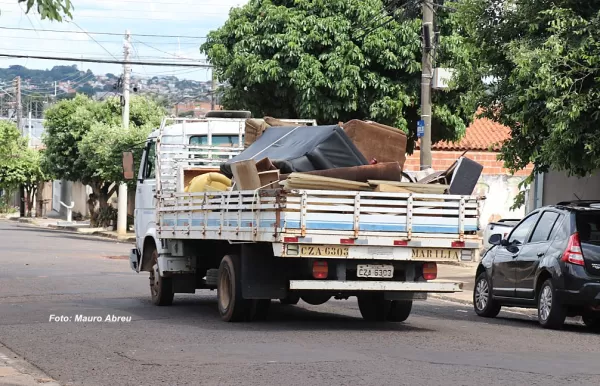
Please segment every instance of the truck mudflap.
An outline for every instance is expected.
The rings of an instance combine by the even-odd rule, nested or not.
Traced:
[[[350,281],[328,280],[290,280],[289,287],[290,290],[314,290],[337,291],[385,291],[414,292],[445,293],[462,292],[463,283],[457,282],[402,282],[380,281]]]

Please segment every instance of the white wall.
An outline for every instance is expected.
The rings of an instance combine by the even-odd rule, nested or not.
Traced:
[[[482,206],[481,220],[482,230],[489,223],[502,218],[521,219],[525,213],[525,205],[514,211],[510,209],[514,202],[515,198],[519,192],[518,184],[525,178],[506,175],[484,175],[481,176],[473,194],[480,195],[487,197]]]
[[[542,205],[552,205],[562,201],[579,200],[600,199],[600,173],[596,173],[584,178],[570,177],[564,172],[559,172],[553,171],[544,174],[543,181]]]

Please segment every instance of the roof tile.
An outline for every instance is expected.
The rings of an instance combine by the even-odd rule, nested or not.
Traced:
[[[444,141],[436,143],[432,145],[432,150],[450,150],[459,151],[468,150],[491,151],[498,151],[502,143],[510,138],[510,129],[505,126],[486,118],[474,119],[473,123],[466,129],[465,135],[460,141],[454,142],[448,142]]]

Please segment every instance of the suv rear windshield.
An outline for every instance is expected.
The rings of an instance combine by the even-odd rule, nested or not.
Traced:
[[[576,226],[581,244],[583,256],[586,263],[586,270],[590,273],[596,275],[600,275],[600,269],[595,268],[600,261],[600,211],[594,211],[590,212],[576,212]]]

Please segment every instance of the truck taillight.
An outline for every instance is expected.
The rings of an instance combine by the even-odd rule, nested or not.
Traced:
[[[437,264],[435,263],[424,263],[423,266],[423,278],[426,280],[435,280],[437,277]]]
[[[578,233],[577,232],[570,236],[567,247],[563,255],[561,260],[564,262],[584,266],[584,261],[580,241]]]
[[[328,265],[326,261],[314,261],[313,264],[313,277],[316,279],[326,279],[328,275]]]
[[[454,248],[464,248],[465,246],[465,242],[463,241],[454,241],[451,243],[451,247]]]

